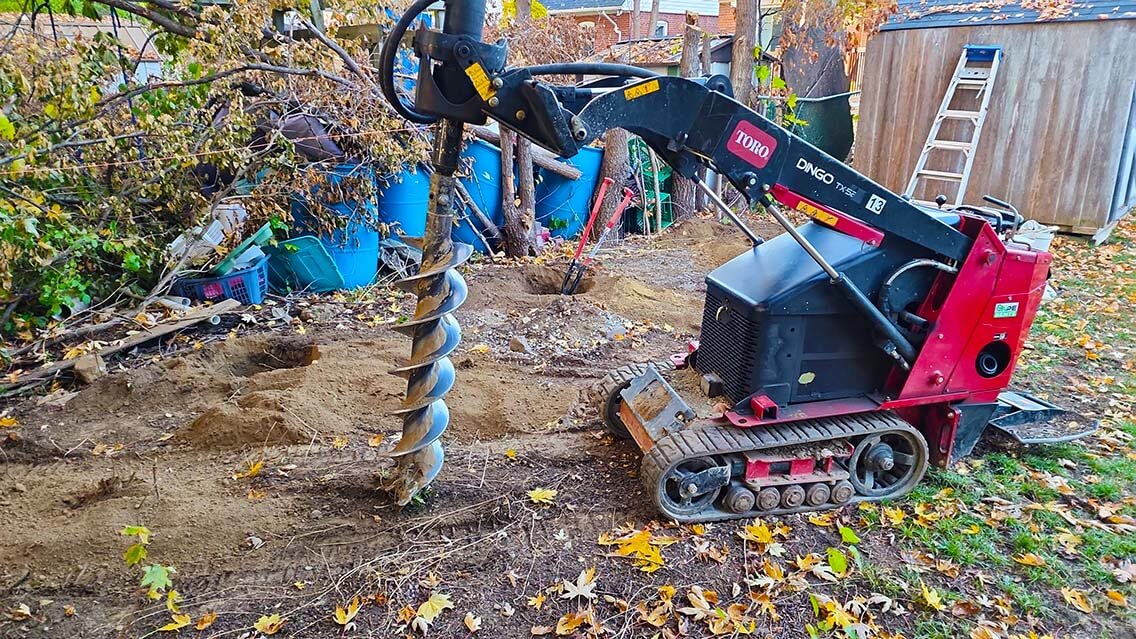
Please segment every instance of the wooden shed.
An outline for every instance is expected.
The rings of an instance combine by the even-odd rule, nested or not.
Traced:
[[[948,0],[900,0],[898,11],[867,46],[854,159],[855,167],[897,192],[904,192],[965,44],[1000,46],[1005,54],[990,92],[989,108],[977,146],[964,203],[980,203],[984,193],[1010,201],[1027,217],[1071,232],[1104,235],[1136,202],[1136,0],[1024,2],[983,1],[965,4]],[[950,159],[946,171],[961,171],[961,158]],[[915,193],[915,199],[934,199],[935,193]]]

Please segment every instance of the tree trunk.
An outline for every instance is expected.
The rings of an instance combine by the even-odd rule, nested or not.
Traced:
[[[524,23],[532,17],[531,0],[516,0],[516,11],[518,22]]]
[[[782,52],[782,72],[789,89],[801,98],[829,96],[849,91],[850,82],[844,67],[843,46],[845,35],[840,29],[833,33],[832,24],[839,24],[839,10],[834,0],[805,7],[797,4],[785,11],[785,37],[791,44]],[[845,159],[851,149],[853,138],[852,114],[846,98],[813,103],[799,102],[794,116],[809,122],[808,126],[794,127],[794,132],[839,160]]]
[[[680,76],[689,78],[697,75],[699,66],[698,47],[700,40],[700,32],[696,27],[697,15],[687,11],[685,19],[680,66]],[[693,182],[676,174],[674,177],[673,202],[676,218],[687,217],[696,211],[695,194],[696,188]]]
[[[528,139],[518,138],[516,156],[519,174],[520,226],[524,231],[525,245],[525,253],[535,254],[535,195],[534,170],[532,156],[532,144]]]
[[[516,195],[514,179],[514,151],[516,139],[516,134],[502,127],[501,137],[502,203],[505,237],[505,250],[507,255],[514,257],[526,256],[528,252],[527,240],[528,232],[524,226],[521,214],[516,205]]]
[[[735,98],[741,103],[749,105],[752,99],[754,87],[754,52],[756,44],[758,24],[758,0],[737,0],[735,32],[731,61],[730,79],[733,86]]]
[[[614,182],[608,189],[592,232],[592,239],[596,239],[602,231],[603,227],[612,216],[622,198],[622,191],[630,172],[628,148],[629,133],[622,129],[611,129],[604,136],[604,155],[601,168],[601,178],[610,177]]]
[[[632,0],[632,16],[630,34],[631,41],[636,41],[642,38],[641,17],[641,0]]]
[[[647,37],[651,38],[655,37],[656,30],[660,12],[660,0],[652,0],[650,15],[647,30]]]

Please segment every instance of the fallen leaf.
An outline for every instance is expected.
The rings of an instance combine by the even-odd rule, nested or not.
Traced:
[[[823,513],[816,513],[808,515],[808,521],[813,524],[818,526],[825,527],[833,525],[834,519],[834,513],[830,512],[825,512]]]
[[[532,626],[530,630],[530,634],[534,636],[540,636],[547,635],[553,632],[554,628],[550,626]]]
[[[562,591],[561,598],[567,599],[580,598],[591,600],[596,599],[595,586],[596,570],[594,566],[581,571],[574,583],[564,580],[561,585]]]
[[[373,447],[380,447],[384,440],[384,436],[381,434],[376,434],[371,436],[368,440],[368,446]]]
[[[171,621],[158,629],[159,631],[164,632],[177,631],[191,624],[191,617],[187,614],[171,614]]]
[[[446,609],[452,609],[454,606],[448,595],[434,591],[429,598],[418,607],[416,614],[412,622],[412,626],[424,634],[428,629],[430,624]]]
[[[17,419],[13,417],[9,416],[0,417],[0,428],[13,428],[18,427],[19,423]]]
[[[1060,590],[1065,601],[1079,610],[1086,613],[1091,613],[1094,609],[1084,593],[1077,589],[1064,587]]]
[[[349,443],[348,437],[343,436],[337,436],[333,438],[331,444],[332,448],[339,450],[346,448]]]
[[[338,625],[347,626],[357,615],[361,605],[361,602],[358,596],[355,596],[348,604],[346,608],[337,605],[333,618]]]
[[[194,626],[197,631],[202,631],[214,624],[217,618],[217,613],[213,611],[210,611],[198,619]]]
[[[262,615],[253,625],[254,629],[265,635],[272,635],[277,633],[285,623],[285,619],[275,613],[270,615]]]
[[[467,612],[463,620],[464,624],[471,634],[478,632],[481,628],[482,621],[480,617],[475,616],[472,612]]]
[[[504,456],[509,459],[514,461],[517,457],[517,451],[513,448],[509,448],[504,451]]]
[[[166,607],[170,612],[175,614],[180,612],[178,605],[184,598],[179,594],[177,590],[172,589],[167,593],[166,602]]]
[[[527,604],[535,609],[540,610],[544,604],[546,599],[544,593],[538,593],[538,594],[528,599]]]
[[[542,488],[536,488],[526,492],[532,503],[549,505],[553,504],[558,491],[554,489]]]
[[[259,474],[263,468],[264,464],[263,460],[250,461],[247,462],[247,468],[243,471],[239,471],[233,475],[233,479],[254,478]]]
[[[27,604],[20,604],[6,612],[6,615],[11,619],[15,621],[24,621],[32,617],[32,612]]]
[[[838,549],[829,547],[827,550],[827,560],[829,566],[837,577],[842,577],[846,575],[849,568],[846,555]]]
[[[1013,561],[1023,565],[1039,567],[1046,565],[1046,560],[1043,558],[1031,552],[1021,554],[1012,556]]]
[[[587,614],[582,611],[569,611],[562,616],[557,622],[555,629],[556,634],[561,636],[573,634],[587,619]]]
[[[1109,590],[1104,594],[1111,604],[1123,608],[1128,608],[1128,603],[1127,598],[1121,593],[1115,590]]]
[[[923,601],[928,607],[941,612],[945,607],[941,595],[932,587],[928,586],[920,580],[920,584]]]
[[[855,532],[851,528],[838,524],[838,530],[844,543],[849,544],[856,544],[860,543],[860,539]]]
[[[293,587],[298,590],[301,591],[305,589],[307,584],[306,581],[300,580],[292,583]]]
[[[771,529],[760,519],[755,519],[753,523],[745,525],[742,531],[738,531],[738,536],[745,540],[754,542],[760,544],[769,544],[774,542],[773,533]]]

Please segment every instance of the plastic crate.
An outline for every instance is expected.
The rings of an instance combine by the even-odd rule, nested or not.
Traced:
[[[268,256],[264,255],[252,265],[244,269],[233,271],[223,276],[179,279],[173,287],[171,292],[175,295],[188,297],[202,301],[215,301],[227,299],[234,299],[244,304],[258,304],[262,302],[268,290],[267,270]]]

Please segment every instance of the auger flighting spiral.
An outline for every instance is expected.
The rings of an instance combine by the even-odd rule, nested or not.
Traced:
[[[455,207],[456,185],[452,172],[435,171],[430,182],[430,201],[421,267],[416,274],[396,283],[401,289],[416,293],[418,299],[413,317],[394,329],[412,338],[411,356],[390,372],[407,379],[407,393],[395,413],[403,418],[402,438],[390,453],[398,461],[391,486],[398,504],[405,505],[434,479],[442,468],[444,457],[441,438],[449,423],[449,411],[443,397],[453,386],[455,379],[454,366],[448,355],[457,348],[461,338],[460,329],[452,314],[467,298],[466,282],[456,268],[468,259],[473,250],[470,245],[451,242],[450,235]]]

